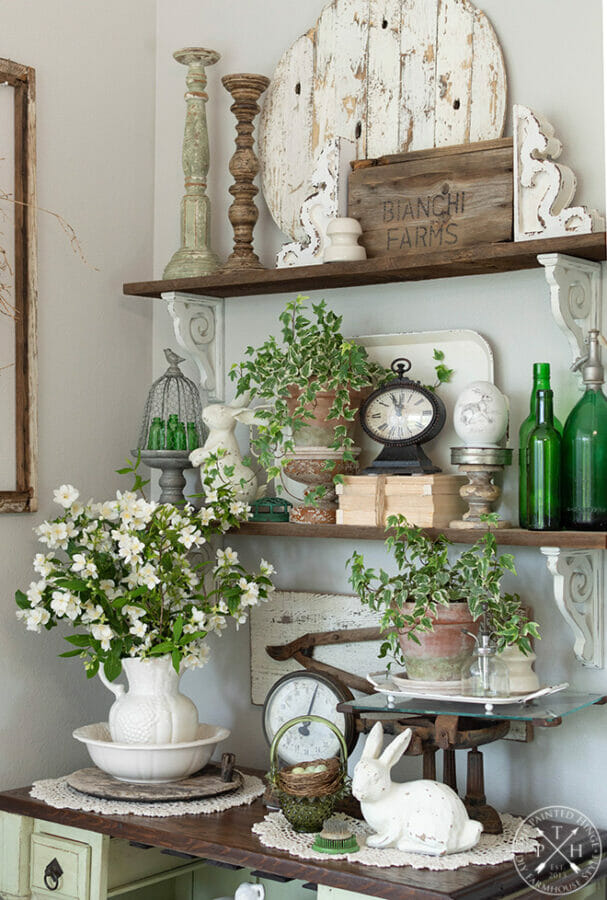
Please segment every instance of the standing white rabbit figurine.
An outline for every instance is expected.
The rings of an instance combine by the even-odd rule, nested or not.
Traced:
[[[366,839],[367,846],[378,848],[395,847],[401,851],[434,855],[443,855],[467,851],[478,843],[482,829],[481,823],[469,819],[464,804],[449,786],[430,780],[396,783],[391,781],[390,770],[407,748],[412,736],[411,730],[407,729],[396,737],[383,752],[383,728],[379,721],[374,726],[368,737],[360,760],[355,767],[352,790],[355,797],[360,801],[364,819],[376,833]]]
[[[191,452],[189,459],[194,467],[199,467],[213,453],[221,448],[226,451],[219,461],[218,468],[224,483],[229,483],[234,487],[238,500],[248,503],[262,495],[266,487],[259,489],[257,477],[252,468],[244,464],[238,443],[234,434],[237,421],[250,426],[256,422],[256,410],[245,408],[241,400],[228,404],[212,404],[205,407],[202,413],[203,422],[207,425],[209,433],[204,446]],[[229,478],[224,474],[226,467],[233,467],[233,473]],[[218,484],[223,483],[218,479]]]

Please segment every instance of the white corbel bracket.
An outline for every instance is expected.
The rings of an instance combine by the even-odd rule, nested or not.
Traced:
[[[164,292],[161,296],[167,305],[178,344],[197,365],[200,375],[201,389],[206,391],[210,400],[222,402],[225,398],[224,309],[225,302],[223,298],[206,297],[180,292]]]
[[[572,354],[572,369],[587,355],[585,342],[589,329],[602,329],[602,270],[601,263],[561,254],[543,254],[538,256],[538,261],[544,268],[547,281],[550,288],[550,297],[552,312],[557,323],[568,339]]]
[[[547,559],[547,567],[554,580],[554,595],[558,609],[573,632],[574,640],[574,652],[578,660],[585,666],[595,668],[604,668],[603,645],[603,619],[604,551],[545,547],[540,549]]]

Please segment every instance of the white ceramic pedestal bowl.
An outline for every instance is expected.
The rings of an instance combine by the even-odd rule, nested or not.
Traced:
[[[203,769],[208,763],[217,744],[229,737],[230,731],[224,727],[199,723],[197,739],[191,742],[167,744],[150,744],[116,743],[112,741],[107,723],[97,723],[78,728],[72,733],[75,739],[85,744],[94,764],[100,769],[118,780],[135,783],[163,783],[181,780]]]

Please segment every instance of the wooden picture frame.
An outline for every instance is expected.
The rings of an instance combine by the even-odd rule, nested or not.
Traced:
[[[35,69],[0,57],[0,83],[14,89],[14,278],[13,304],[15,308],[15,490],[0,490],[0,512],[34,512],[37,508],[37,242],[35,77]]]

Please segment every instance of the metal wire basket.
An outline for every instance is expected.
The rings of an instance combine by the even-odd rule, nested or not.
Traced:
[[[272,742],[270,753],[271,768],[268,774],[268,780],[276,790],[283,814],[296,832],[316,833],[321,831],[324,821],[332,815],[336,802],[350,794],[350,780],[347,775],[347,750],[344,738],[340,730],[331,722],[323,717],[312,715],[303,715],[287,721],[277,732]],[[338,738],[341,756],[339,760],[335,758],[310,761],[278,769],[278,745],[285,733],[291,728],[304,722],[317,722],[329,728]],[[292,768],[316,765],[325,764],[325,770],[317,773],[293,773]]]
[[[201,415],[202,411],[199,390],[195,383],[181,372],[179,365],[185,360],[168,348],[164,351],[169,366],[164,374],[154,382],[149,392],[145,408],[138,444],[138,449],[153,451],[173,450],[190,452],[204,442],[203,428]],[[173,422],[182,435],[180,444],[178,435],[175,442],[171,440],[171,427]],[[156,433],[158,427],[162,429],[160,440],[149,441]]]

